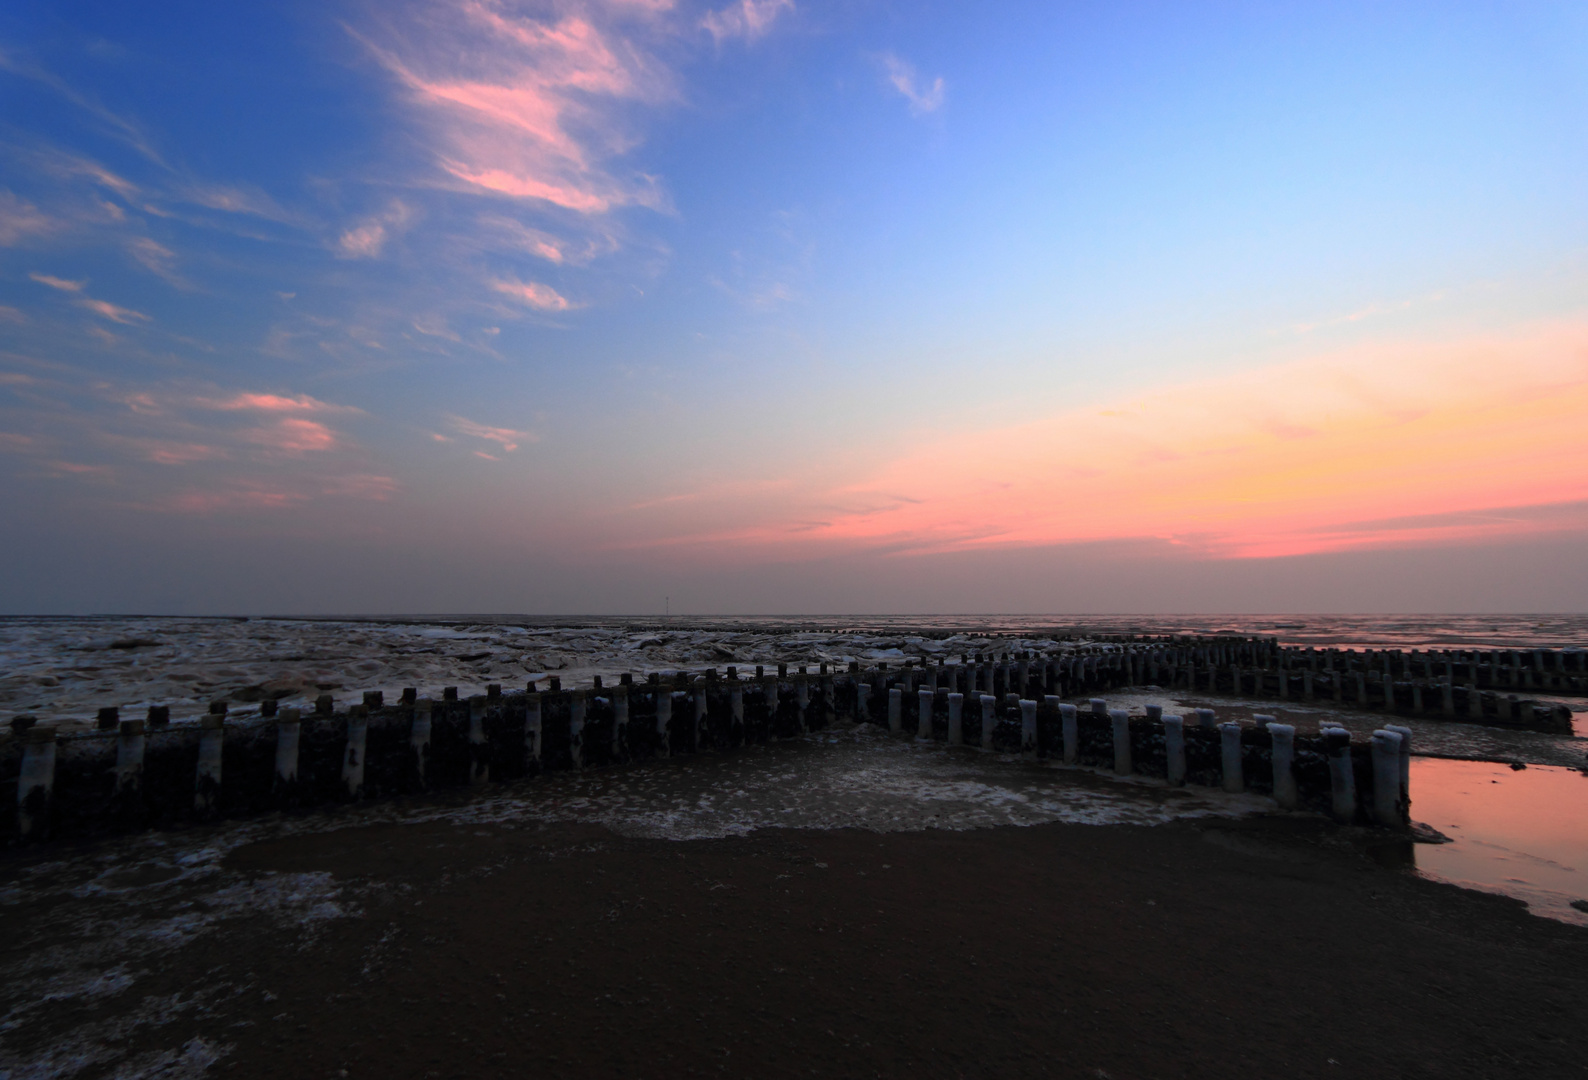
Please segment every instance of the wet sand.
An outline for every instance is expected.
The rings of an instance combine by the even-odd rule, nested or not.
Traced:
[[[192,1067],[213,1058],[212,1074],[237,1077],[1062,1076],[1086,1077],[1371,1076],[1580,1076],[1581,1032],[1588,1021],[1588,931],[1527,916],[1518,904],[1397,873],[1394,853],[1343,840],[1321,823],[1257,819],[1145,827],[1054,825],[961,832],[763,831],[747,837],[685,842],[622,838],[601,827],[570,824],[521,829],[440,823],[354,829],[247,845],[228,856],[229,869],[249,876],[328,875],[358,896],[356,914],[314,934],[242,917],[141,978],[144,999],[170,1003],[171,1020],[129,1030],[130,1049],[183,1046]],[[87,1003],[43,1014],[7,1042],[43,1039]],[[209,989],[207,1003],[184,1014],[182,999]]]
[[[1157,787],[859,734],[773,745],[763,751],[547,779],[483,796],[400,802],[302,818],[273,818],[15,857],[3,868],[0,1069],[14,1076],[458,1077],[889,1076],[1581,1076],[1581,1033],[1588,1019],[1588,929],[1534,917],[1517,901],[1460,889],[1411,874],[1411,845],[1374,830],[1339,829],[1313,816],[1254,813],[1263,801]],[[800,828],[764,828],[777,806]]]

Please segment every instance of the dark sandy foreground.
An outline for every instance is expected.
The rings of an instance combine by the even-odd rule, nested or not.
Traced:
[[[746,838],[681,842],[621,838],[598,826],[383,825],[258,842],[232,851],[227,864],[249,876],[329,871],[358,892],[361,915],[333,920],[321,934],[236,918],[139,977],[146,1002],[210,987],[208,1007],[127,1034],[165,1047],[195,1036],[227,1049],[206,1073],[226,1077],[673,1077],[677,1076],[1454,1077],[1588,1076],[1588,930],[1533,917],[1517,902],[1421,880],[1400,868],[1406,853],[1304,819],[1254,818],[1137,826],[1047,825],[957,832],[763,831]],[[92,1018],[92,1001],[74,1001],[6,1033],[13,1054]],[[203,1061],[175,1061],[154,1076],[191,1076]]]

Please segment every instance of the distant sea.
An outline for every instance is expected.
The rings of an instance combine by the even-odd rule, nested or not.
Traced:
[[[1007,615],[922,614],[918,615],[793,615],[741,616],[715,615],[558,616],[510,614],[461,614],[421,616],[338,616],[359,621],[533,625],[669,626],[684,629],[831,631],[850,630],[905,633],[924,629],[970,633],[1035,634],[1070,630],[1078,634],[1257,634],[1277,637],[1281,644],[1325,648],[1468,649],[1529,648],[1588,648],[1588,614],[1453,615],[1449,614],[1329,615],[1202,614],[1074,615],[1059,614]]]

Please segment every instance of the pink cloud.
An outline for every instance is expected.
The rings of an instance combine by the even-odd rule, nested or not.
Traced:
[[[85,298],[79,301],[80,305],[97,314],[114,322],[125,325],[134,325],[138,323],[152,321],[150,316],[106,301],[89,298]]]
[[[159,464],[172,465],[182,465],[198,461],[220,459],[228,456],[224,450],[213,446],[197,444],[163,443],[151,446],[146,451],[146,456],[149,461]]]
[[[570,302],[550,287],[539,283],[513,280],[498,280],[491,283],[494,289],[538,310],[547,311],[568,311],[572,306]]]
[[[72,178],[85,175],[92,181],[115,192],[123,198],[129,200],[135,198],[139,192],[138,186],[91,160],[60,152],[47,152],[40,156],[41,165],[44,170],[58,177]]]
[[[427,19],[387,35],[384,45],[366,41],[374,56],[400,81],[431,127],[437,161],[446,172],[471,187],[515,198],[543,201],[584,214],[597,214],[623,204],[656,205],[656,194],[650,183],[618,180],[601,162],[629,147],[615,105],[625,101],[657,102],[672,94],[666,73],[630,41],[596,24],[599,6],[576,5],[559,16],[538,17],[512,12],[496,2],[465,1],[430,5]]]
[[[391,477],[367,474],[350,474],[332,479],[322,490],[323,495],[332,497],[355,498],[376,501],[386,501],[400,489],[397,481]]]
[[[515,451],[521,443],[538,441],[538,436],[531,432],[483,425],[456,415],[449,415],[448,420],[452,427],[461,434],[471,437],[497,443],[507,452]]]
[[[254,411],[284,413],[358,413],[362,411],[354,407],[331,404],[306,395],[294,397],[267,393],[240,392],[226,399],[198,399],[197,403],[204,407],[222,411]]]
[[[24,200],[7,190],[0,190],[0,246],[14,246],[27,237],[47,234],[56,227],[56,223],[33,204]]]
[[[127,249],[132,258],[151,272],[162,278],[171,284],[180,288],[189,288],[189,284],[175,272],[174,266],[176,257],[174,252],[148,237],[137,237],[128,242]]]
[[[56,290],[74,293],[81,293],[88,281],[75,281],[35,272],[29,274],[30,279]]]
[[[27,316],[19,309],[5,305],[0,305],[0,322],[7,322],[17,324],[23,324],[29,321]]]
[[[219,210],[228,213],[253,216],[284,223],[297,223],[295,216],[282,208],[268,195],[258,189],[214,184],[193,184],[181,190],[180,196],[190,202],[209,209]]]
[[[401,231],[409,222],[413,215],[412,209],[399,200],[394,200],[383,214],[368,219],[359,225],[344,232],[338,240],[339,256],[345,258],[374,258],[379,256],[387,240]]]
[[[159,508],[179,513],[206,514],[231,510],[279,509],[293,506],[306,501],[306,497],[296,492],[253,488],[243,488],[234,490],[184,493],[163,501]]]
[[[555,264],[562,264],[566,257],[562,241],[540,230],[529,227],[514,219],[497,216],[489,216],[480,218],[479,225],[501,246],[526,251]]]
[[[268,426],[250,429],[244,433],[244,437],[253,442],[290,454],[330,451],[339,447],[339,440],[331,429],[319,422],[300,418],[289,417],[280,419]]]
[[[740,36],[750,42],[768,33],[781,12],[794,10],[793,0],[740,0],[717,11],[710,12],[701,20],[701,26],[710,33],[719,44],[726,39]]]
[[[107,466],[61,461],[48,462],[48,466],[53,472],[79,476],[90,476],[105,479],[111,478],[114,474],[113,470]]]
[[[944,103],[946,92],[944,80],[939,76],[929,85],[922,85],[912,65],[892,54],[885,54],[882,59],[890,85],[909,101],[911,112],[918,114],[935,111]]]
[[[1074,544],[1168,544],[1190,555],[1239,558],[1481,542],[1588,531],[1588,323],[1568,323],[1486,338],[1377,345],[1140,389],[1129,399],[1058,410],[1029,422],[942,431],[926,428],[898,440],[896,451],[858,461],[812,451],[788,474],[684,496],[664,495],[624,509],[630,518],[606,534],[631,547],[698,548],[698,557],[719,557],[728,545],[758,558],[811,558],[846,550],[899,554]]]

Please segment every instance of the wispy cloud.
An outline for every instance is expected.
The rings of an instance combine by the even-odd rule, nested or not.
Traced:
[[[537,310],[544,311],[567,311],[573,306],[568,300],[550,287],[536,282],[524,282],[514,279],[496,280],[491,283],[493,289]]]
[[[943,77],[937,77],[929,84],[924,84],[912,65],[893,54],[889,53],[881,57],[888,81],[892,87],[907,99],[912,113],[919,114],[935,111],[943,105],[947,93]]]
[[[741,38],[752,41],[765,35],[782,12],[795,10],[793,0],[740,0],[716,11],[707,12],[700,24],[719,43],[730,38]]]
[[[14,246],[29,237],[47,234],[56,228],[56,222],[39,210],[34,204],[19,197],[11,191],[0,189],[0,246]]]
[[[283,208],[268,194],[252,186],[191,182],[178,186],[173,193],[175,197],[202,207],[227,213],[253,216],[285,224],[302,224],[299,216]]]
[[[449,414],[446,419],[453,430],[465,436],[495,443],[505,452],[517,451],[521,443],[538,441],[538,436],[531,432],[481,424],[456,415]],[[438,436],[439,441],[451,441],[442,436]],[[488,456],[476,451],[480,456]]]
[[[87,282],[61,278],[36,272],[28,275],[33,280],[50,288],[78,296],[77,304],[104,318],[123,325],[136,325],[152,321],[149,315],[105,301],[83,295]]]
[[[248,441],[288,454],[331,451],[340,447],[338,435],[323,423],[299,417],[283,417],[270,424],[250,429],[244,434]]]
[[[400,200],[394,200],[382,214],[368,218],[344,232],[339,238],[337,246],[339,256],[345,258],[374,258],[379,256],[388,239],[400,233],[407,225],[414,215],[412,208]]]
[[[0,49],[0,69],[42,83],[69,102],[97,119],[112,136],[119,139],[156,164],[165,165],[163,159],[137,121],[111,110],[91,95],[80,91],[65,80],[38,65]]]
[[[30,401],[20,406],[0,398],[0,449],[20,456],[41,474],[63,483],[88,482],[115,486],[119,508],[194,514],[246,509],[265,513],[331,499],[387,500],[400,488],[349,435],[332,427],[336,414],[359,414],[359,410],[304,395],[245,390],[198,390],[188,385],[111,386],[100,380],[81,381],[64,371],[36,377]]]
[[[77,302],[83,307],[102,317],[123,325],[136,325],[152,321],[151,317],[146,314],[105,301],[86,297]]]
[[[179,289],[187,289],[193,287],[175,271],[176,256],[173,251],[149,237],[134,237],[128,241],[127,251],[133,259],[152,273]]]
[[[359,413],[363,411],[351,406],[328,403],[307,395],[290,396],[270,393],[252,392],[240,392],[224,398],[195,398],[194,402],[202,407],[223,411],[251,410],[264,412],[309,414],[318,413]]]
[[[144,448],[144,455],[147,460],[160,464],[176,466],[211,460],[223,459],[229,456],[225,450],[216,446],[194,443],[152,442]]]
[[[65,279],[36,272],[28,274],[31,280],[57,290],[76,294],[81,293],[87,284],[87,280],[79,281]]]
[[[540,201],[582,214],[599,214],[622,204],[661,205],[655,185],[642,176],[618,177],[607,163],[633,145],[617,106],[625,102],[656,103],[673,96],[670,74],[631,39],[598,22],[600,5],[575,3],[558,14],[539,17],[512,10],[491,0],[425,4],[418,18],[352,31],[399,81],[431,134],[437,164],[449,175],[473,189],[517,199]]]

